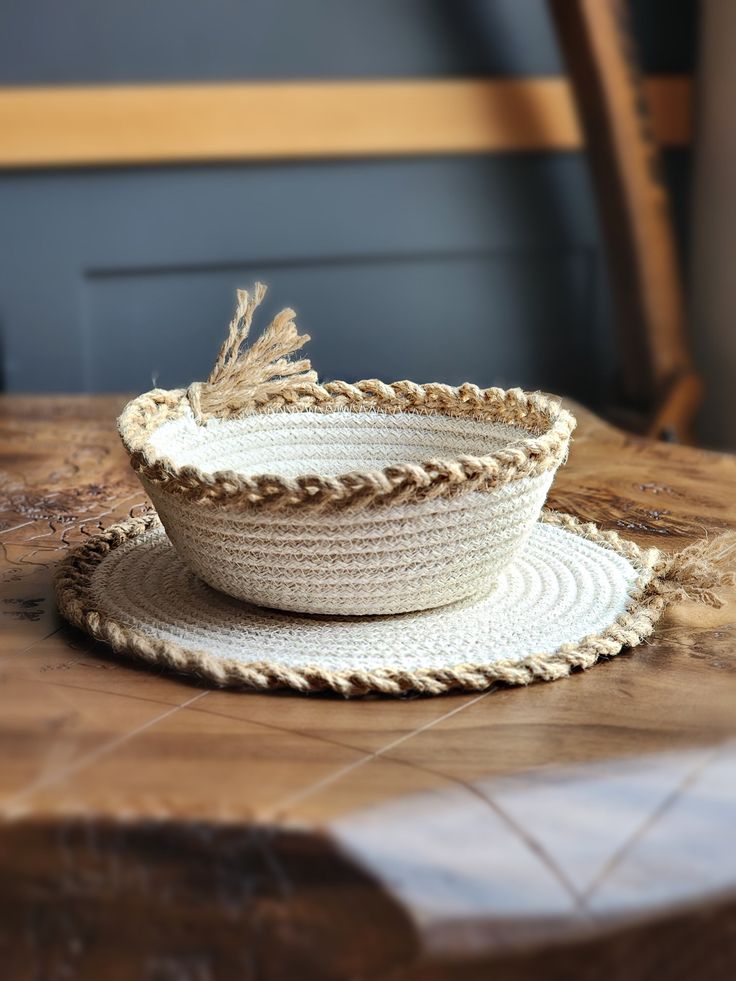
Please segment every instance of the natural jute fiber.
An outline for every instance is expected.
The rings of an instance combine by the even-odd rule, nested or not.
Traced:
[[[333,615],[394,614],[429,608],[488,593],[509,561],[524,546],[538,518],[556,469],[565,461],[575,421],[555,400],[539,393],[402,381],[389,385],[377,380],[317,385],[309,360],[289,360],[308,338],[297,333],[291,309],[278,314],[259,338],[247,346],[254,313],[266,291],[259,283],[252,294],[239,290],[237,310],[209,379],[172,392],[156,390],[131,401],[119,419],[119,429],[130,458],[179,555],[200,578],[228,595],[267,607]]]
[[[126,522],[90,539],[66,558],[57,572],[56,589],[60,611],[74,624],[120,652],[224,686],[264,689],[292,688],[300,692],[334,691],[346,697],[374,692],[397,696],[409,692],[436,694],[455,689],[482,690],[498,682],[523,686],[535,680],[555,680],[644,641],[670,603],[687,598],[719,606],[718,588],[735,582],[736,533],[728,533],[711,541],[696,543],[673,555],[642,548],[620,536],[564,514],[545,512],[525,545],[501,574],[491,593],[431,610],[384,617],[335,617],[303,616],[246,605],[206,586],[178,557],[153,514]]]
[[[148,481],[191,501],[237,503],[239,507],[257,506],[275,510],[299,504],[318,509],[364,508],[378,504],[404,503],[490,489],[513,480],[555,470],[565,458],[576,420],[556,400],[542,394],[496,388],[482,389],[470,384],[454,387],[437,383],[421,385],[406,380],[388,384],[374,378],[352,384],[340,381],[319,385],[307,359],[291,363],[288,356],[309,340],[308,335],[298,335],[289,308],[278,315],[251,347],[245,347],[255,309],[265,296],[265,286],[256,284],[253,296],[239,289],[238,304],[228,335],[208,380],[179,390],[153,390],[129,402],[117,424],[134,469]],[[166,441],[150,439],[162,425],[180,421],[180,432],[190,420],[195,425],[275,413],[303,412],[313,414],[316,426],[322,413],[409,413],[417,416],[416,425],[428,414],[512,427],[514,437],[504,448],[492,447],[490,452],[465,452],[449,459],[437,453],[428,460],[393,461],[392,465],[340,473],[281,474],[277,469],[264,475],[223,467],[213,470],[194,461],[179,462],[167,453]]]
[[[726,569],[736,549],[736,535],[691,546],[671,557],[565,515],[547,512],[539,519],[553,476],[566,457],[575,421],[555,400],[539,393],[375,380],[319,385],[308,360],[290,360],[308,338],[298,334],[291,309],[278,314],[258,339],[248,346],[253,317],[266,291],[259,283],[252,294],[241,290],[228,336],[207,379],[175,392],[156,390],[131,401],[119,419],[119,429],[133,465],[158,512],[120,525],[89,540],[62,563],[55,583],[60,610],[70,621],[119,651],[224,685],[261,689],[288,687],[304,692],[331,690],[343,695],[428,693],[557,679],[646,639],[668,603],[686,596],[718,605],[717,589],[734,578]]]

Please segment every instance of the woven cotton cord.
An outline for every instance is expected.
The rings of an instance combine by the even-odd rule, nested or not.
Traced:
[[[563,514],[545,512],[542,520],[590,540],[627,558],[639,573],[626,610],[607,630],[574,644],[566,644],[554,652],[533,654],[521,660],[498,661],[490,665],[464,665],[423,670],[404,670],[330,671],[318,667],[296,668],[265,662],[245,664],[186,649],[172,642],[145,636],[99,611],[94,606],[92,575],[110,551],[158,524],[153,513],[111,528],[74,551],[61,564],[56,575],[56,593],[60,610],[72,623],[111,645],[116,651],[134,654],[146,660],[167,665],[174,670],[194,673],[217,685],[269,689],[288,687],[304,692],[331,690],[347,697],[373,692],[396,696],[411,691],[434,695],[454,689],[482,690],[495,683],[527,684],[536,679],[552,680],[566,676],[573,669],[590,667],[602,656],[614,656],[624,647],[633,647],[649,636],[668,605],[685,597],[719,606],[722,601],[713,590],[735,582],[736,533],[732,532],[694,544],[668,556],[655,548],[644,549],[612,532]]]
[[[716,591],[736,584],[736,531],[728,530],[712,537],[707,536],[673,553],[666,553],[654,548],[644,550],[629,540],[622,538],[615,533],[602,530],[592,523],[582,523],[571,515],[547,510],[544,520],[552,520],[556,524],[603,544],[613,544],[618,551],[632,561],[644,560],[654,573],[649,589],[666,598],[668,603],[689,600],[720,609],[725,603]]]
[[[301,508],[278,511],[244,512],[225,506],[203,508],[176,495],[164,493],[154,482],[143,482],[181,559],[205,582],[228,595],[260,605],[312,613],[339,613],[347,615],[391,613],[441,606],[488,589],[518,549],[538,517],[549,487],[549,474],[517,481],[488,493],[400,505],[335,514]]]
[[[245,347],[255,310],[265,295],[265,287],[258,283],[252,293],[238,291],[238,305],[226,340],[207,381],[191,385],[188,390],[154,390],[130,402],[117,423],[133,467],[144,477],[187,499],[207,504],[235,500],[242,506],[278,509],[304,504],[316,509],[356,508],[429,499],[494,488],[508,482],[556,469],[565,459],[576,420],[555,401],[544,394],[494,388],[484,390],[470,384],[454,387],[436,383],[421,385],[406,380],[389,384],[373,379],[351,384],[340,381],[319,385],[307,359],[292,362],[288,358],[309,339],[297,333],[291,309],[282,311],[250,347]],[[151,446],[150,435],[166,422],[190,416],[201,426],[209,418],[237,418],[246,413],[303,412],[366,412],[436,414],[519,426],[525,439],[486,455],[435,459],[331,476],[309,473],[297,477],[249,476],[221,469],[210,473],[192,465],[178,466]]]

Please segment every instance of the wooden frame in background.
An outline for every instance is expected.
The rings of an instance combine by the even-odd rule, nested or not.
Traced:
[[[584,142],[570,83],[564,77],[526,78],[508,80],[400,80],[62,87],[0,88],[0,168],[175,164],[252,160],[531,151],[569,151],[581,148]],[[685,76],[650,77],[646,83],[655,139],[662,145],[685,146],[691,138],[691,83]]]

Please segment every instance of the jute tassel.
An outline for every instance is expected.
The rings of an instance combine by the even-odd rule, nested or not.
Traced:
[[[209,417],[229,417],[244,413],[299,384],[317,382],[317,377],[308,359],[290,361],[289,357],[311,339],[308,335],[299,335],[294,320],[295,312],[287,308],[279,313],[256,341],[248,347],[244,346],[249,334],[255,311],[265,297],[267,289],[265,285],[256,282],[252,295],[245,290],[237,290],[237,307],[229,328],[228,336],[221,348],[207,381],[190,384],[187,394],[196,422],[203,424]]]
[[[706,539],[693,543],[675,554],[663,557],[655,572],[660,577],[665,590],[673,594],[671,599],[690,599],[718,608],[723,607],[723,601],[714,591],[721,587],[736,584],[736,532],[728,531],[710,540]]]

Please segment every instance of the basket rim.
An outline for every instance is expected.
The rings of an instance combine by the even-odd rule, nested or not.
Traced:
[[[322,384],[306,382],[254,406],[249,412],[218,417],[235,419],[256,413],[363,411],[404,412],[491,421],[518,426],[528,434],[512,444],[485,456],[459,455],[455,457],[431,459],[421,463],[399,463],[380,469],[354,471],[333,476],[310,473],[291,478],[267,474],[247,476],[232,470],[204,471],[191,464],[178,466],[151,445],[151,436],[159,427],[191,412],[187,389],[154,389],[131,400],[118,418],[118,430],[133,467],[144,479],[195,502],[275,509],[294,506],[358,508],[376,504],[398,504],[491,489],[512,481],[556,469],[566,458],[576,419],[555,398],[540,392],[526,392],[520,389],[482,388],[468,383],[457,387],[436,383],[421,385],[406,380],[387,384],[374,378],[350,384],[339,380]]]

